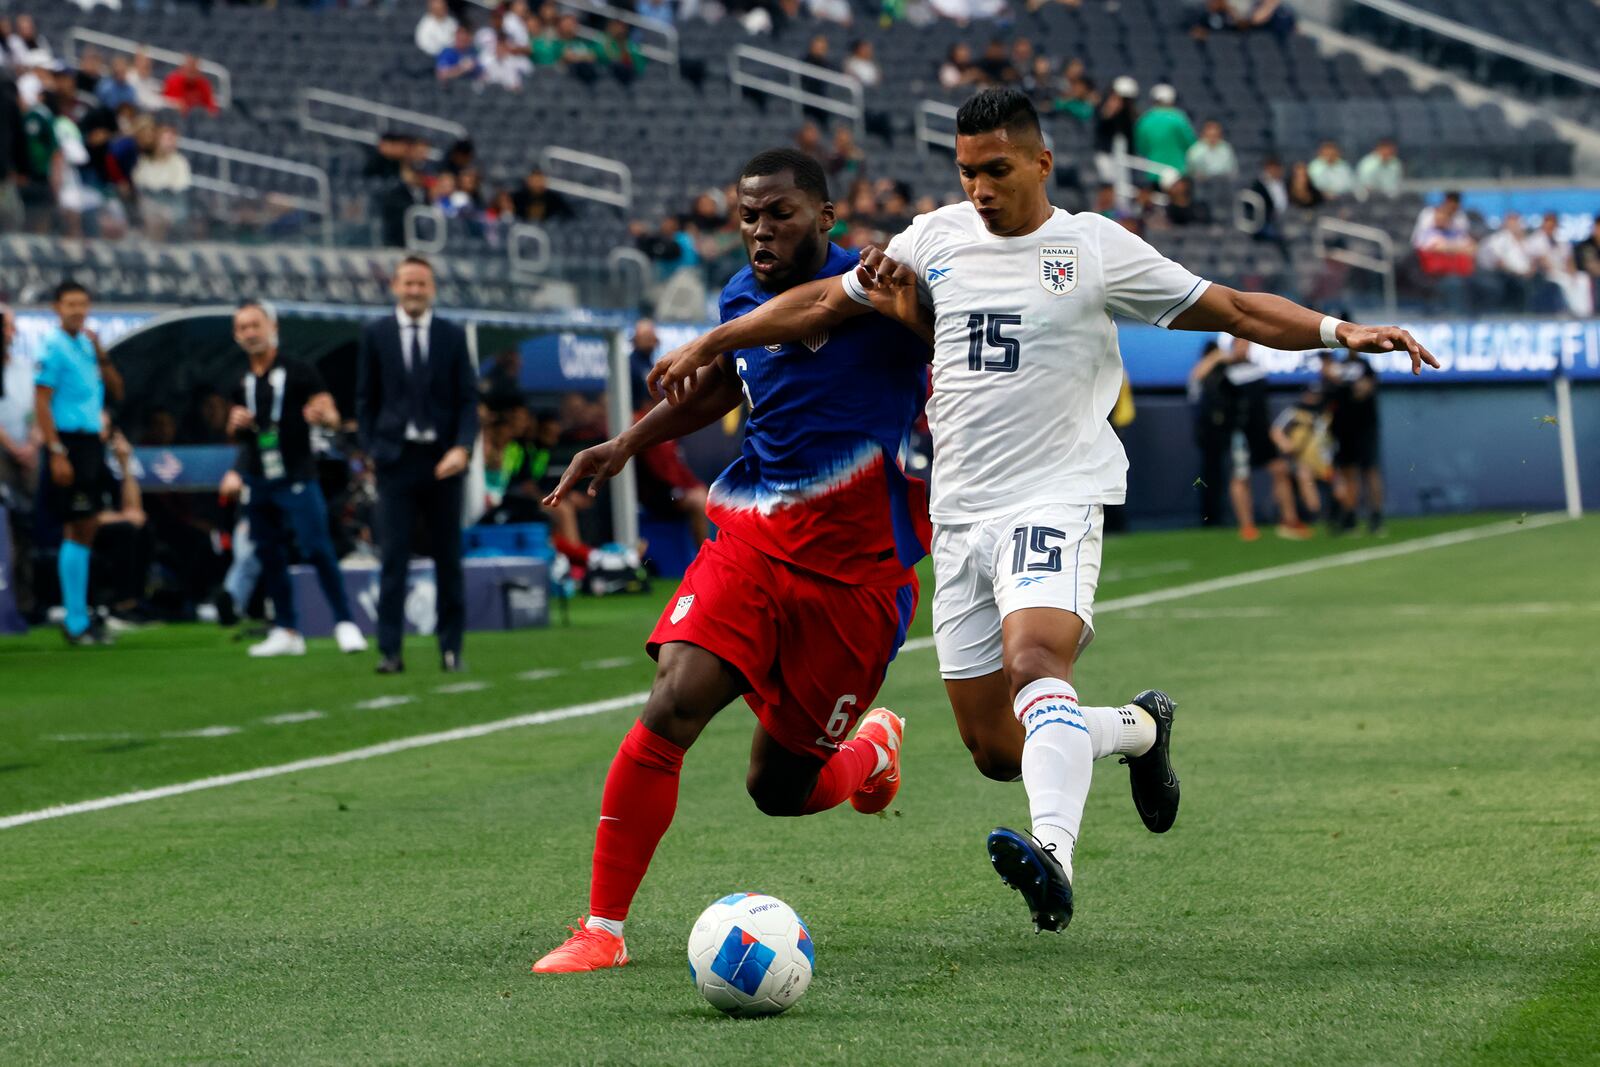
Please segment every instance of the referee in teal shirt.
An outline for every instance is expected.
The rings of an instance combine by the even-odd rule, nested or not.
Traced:
[[[35,419],[49,453],[48,476],[41,479],[41,506],[63,525],[64,540],[57,558],[65,617],[64,633],[70,645],[106,643],[98,627],[92,626],[87,603],[91,550],[100,512],[108,508],[109,481],[105,474],[103,422],[105,395],[121,401],[123,380],[86,325],[91,297],[83,286],[68,279],[55,289],[54,307],[60,323],[45,335],[36,369]]]

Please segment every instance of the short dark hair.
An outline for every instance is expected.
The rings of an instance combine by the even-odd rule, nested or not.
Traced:
[[[419,266],[427,270],[431,275],[436,273],[433,266],[430,261],[421,255],[413,254],[408,254],[396,265],[396,273],[401,268],[407,265],[412,265]]]
[[[787,172],[792,174],[795,187],[825,203],[831,200],[826,175],[818,161],[810,155],[793,148],[774,148],[759,153],[750,159],[740,171],[739,179],[771,176]]]
[[[91,296],[88,289],[80,283],[70,278],[66,278],[54,289],[53,302],[60,302],[65,296],[75,293],[81,293],[87,297]]]
[[[979,92],[964,103],[957,112],[956,127],[958,135],[971,136],[1003,129],[1010,133],[1029,134],[1042,141],[1042,131],[1037,113],[1029,97],[1019,90],[1011,88],[991,88]]]

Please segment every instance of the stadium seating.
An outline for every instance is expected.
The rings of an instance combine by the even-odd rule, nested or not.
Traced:
[[[439,86],[412,41],[413,11],[220,8],[201,18],[191,9],[84,13],[64,0],[37,12],[43,30],[58,42],[76,25],[212,59],[231,71],[234,104],[219,116],[191,115],[181,124],[188,137],[312,164],[327,171],[334,189],[340,245],[377,244],[374,198],[383,183],[363,174],[369,151],[359,144],[306,133],[298,123],[298,92],[314,86],[458,121],[471,130],[488,189],[514,187],[544,146],[561,145],[619,159],[631,168],[636,186],[632,216],[647,219],[684,210],[693,194],[726,184],[740,160],[760,147],[790,143],[802,117],[791,102],[737,95],[727,82],[728,53],[738,44],[752,44],[793,56],[814,32],[828,36],[838,57],[855,35],[874,40],[886,83],[867,95],[867,108],[888,115],[887,129],[864,138],[873,176],[893,178],[941,199],[959,193],[947,157],[925,154],[911,131],[921,100],[959,101],[936,83],[936,62],[956,40],[979,44],[999,30],[983,26],[798,26],[779,39],[750,37],[734,19],[680,25],[682,55],[707,75],[693,80],[654,62],[630,88],[604,77],[591,87],[553,71],[538,71],[524,93],[478,92],[461,83]],[[1513,127],[1497,106],[1467,106],[1441,88],[1420,99],[1394,71],[1373,77],[1355,64],[1327,59],[1305,37],[1230,33],[1195,42],[1167,0],[1127,0],[1119,5],[1050,6],[1018,20],[1004,36],[1027,35],[1057,60],[1082,55],[1100,84],[1129,73],[1145,87],[1168,80],[1195,121],[1218,118],[1238,152],[1246,182],[1266,153],[1303,158],[1323,136],[1339,139],[1352,160],[1380,135],[1398,136],[1411,175],[1570,173],[1572,151],[1546,123]],[[1226,204],[1220,221],[1209,228],[1155,234],[1158,245],[1194,256],[1194,266],[1232,282],[1304,282],[1319,265],[1309,260],[1308,219],[1288,227],[1293,265],[1226,224]],[[560,273],[577,281],[583,298],[615,303],[605,254],[629,241],[624,213],[603,204],[586,204],[576,222],[549,226]],[[1070,208],[1082,208],[1092,179],[1089,127],[1064,114],[1045,119],[1060,162],[1058,198]],[[487,297],[509,282],[505,251],[454,223],[447,250],[459,259],[460,282]],[[300,263],[276,253],[260,255],[269,287],[312,292],[320,280],[344,277],[321,253]],[[1407,233],[1417,206],[1408,202],[1372,209],[1384,229]],[[158,275],[172,267],[174,286],[186,284],[171,249],[127,252],[148,258]],[[227,211],[215,211],[203,230],[213,238],[230,238]],[[289,237],[314,235],[291,221],[281,227]],[[103,267],[114,281],[129,263]]]

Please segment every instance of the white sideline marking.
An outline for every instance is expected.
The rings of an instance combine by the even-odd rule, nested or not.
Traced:
[[[443,695],[463,694],[480,691],[490,688],[491,682],[479,680],[477,681],[465,681],[437,686],[433,689],[433,693]]]
[[[532,682],[544,680],[562,675],[565,672],[561,669],[535,669],[520,673],[516,676],[519,680]]]
[[[325,713],[317,710],[306,710],[306,711],[286,713],[272,716],[261,719],[262,723],[271,725],[292,724],[320,719],[325,717]]]
[[[598,659],[584,662],[579,665],[582,670],[599,670],[619,668],[629,666],[638,661],[634,656],[621,656]]]
[[[410,695],[392,695],[373,698],[355,703],[353,707],[358,710],[376,710],[408,704],[414,702],[416,698]]]
[[[0,830],[71,815],[75,815],[374,758],[418,748],[480,737],[501,731],[605,713],[642,705],[649,693],[645,691],[606,700],[517,716],[482,724],[394,740],[341,753],[46,808],[0,818]],[[1469,528],[1462,530],[1174,587],[1166,590],[1110,600],[1098,606],[1098,613],[1126,610],[1272,580],[1490,538],[1569,521],[1564,514],[1552,513]],[[933,638],[924,636],[904,643],[902,653],[933,648]],[[407,703],[414,697],[389,697],[380,700]],[[357,707],[375,704],[370,700]]]
[[[91,812],[200,791],[364,760],[419,748],[480,737],[509,729],[539,725],[639,706],[646,700],[648,692],[638,692],[621,697],[542,712],[530,713],[492,722],[399,739],[341,753],[305,759],[288,763],[52,807],[0,818],[0,830],[61,817]]]

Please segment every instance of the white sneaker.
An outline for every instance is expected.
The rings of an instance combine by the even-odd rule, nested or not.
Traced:
[[[263,641],[250,647],[248,654],[252,657],[303,656],[307,650],[303,636],[297,632],[274,626]]]
[[[354,622],[350,621],[344,621],[336,624],[334,628],[333,635],[341,653],[358,653],[368,651],[368,641]]]

